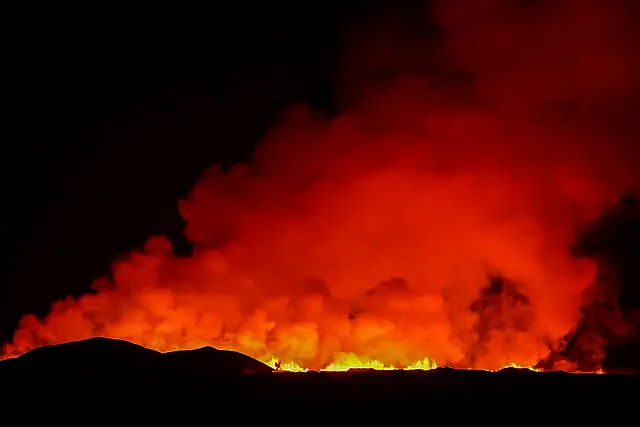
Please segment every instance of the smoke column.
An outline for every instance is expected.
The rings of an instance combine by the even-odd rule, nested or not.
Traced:
[[[532,366],[563,346],[580,321],[598,270],[593,260],[571,256],[577,230],[594,221],[626,191],[638,184],[639,88],[638,35],[633,23],[639,9],[634,1],[565,0],[561,1],[450,0],[430,3],[417,14],[385,13],[352,26],[336,85],[339,114],[330,117],[302,105],[291,108],[267,134],[249,161],[225,171],[216,165],[206,172],[178,208],[188,224],[186,234],[196,247],[190,257],[176,257],[168,240],[153,236],[143,248],[114,263],[111,277],[96,280],[94,293],[55,303],[45,320],[25,315],[6,353],[21,353],[37,346],[96,336],[123,338],[161,351],[207,345],[234,349],[265,361],[275,358],[318,369],[351,357],[402,367],[427,358],[438,365],[495,369],[512,364]]]

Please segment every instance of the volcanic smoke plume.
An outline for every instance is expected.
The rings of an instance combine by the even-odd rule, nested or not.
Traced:
[[[634,145],[640,133],[637,117],[640,90],[638,35],[633,25],[638,9],[634,1],[565,0],[561,1],[453,0],[432,2],[420,14],[383,12],[383,18],[354,23],[337,84],[340,113],[330,117],[303,106],[294,106],[265,137],[250,161],[227,170],[213,166],[178,207],[187,224],[186,234],[195,247],[191,257],[175,257],[169,240],[153,236],[142,249],[114,263],[112,277],[96,280],[94,293],[55,303],[45,320],[25,315],[6,353],[24,352],[36,346],[96,336],[122,338],[162,351],[211,345],[240,351],[266,362],[275,358],[313,369],[359,361],[376,361],[387,366],[408,367],[428,358],[430,364],[493,369],[513,364],[532,366],[561,348],[579,323],[598,270],[593,260],[571,256],[577,229],[596,220],[603,210],[638,183],[639,150]]]

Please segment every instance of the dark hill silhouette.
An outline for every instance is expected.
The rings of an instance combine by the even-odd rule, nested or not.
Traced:
[[[216,349],[212,347],[204,347],[199,349],[193,350],[169,352],[162,355],[164,363],[168,363],[174,366],[178,366],[195,374],[200,375],[222,375],[242,373],[246,374],[261,373],[268,373],[272,372],[272,368],[248,356],[236,352]]]
[[[246,373],[269,373],[273,369],[254,359],[236,352],[217,350],[210,347],[195,350],[160,353],[126,341],[104,338],[91,338],[91,339],[38,348],[19,357],[0,362],[0,383],[23,380],[65,383],[82,382],[167,382],[187,380],[191,377],[209,377],[213,375],[230,375]]]

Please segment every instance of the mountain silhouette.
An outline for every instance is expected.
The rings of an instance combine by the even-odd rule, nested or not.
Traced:
[[[107,383],[140,382],[148,383],[196,380],[212,376],[233,375],[248,373],[269,373],[273,370],[266,365],[240,353],[225,351],[207,347],[196,350],[161,353],[126,341],[104,338],[92,338],[90,339],[37,348],[19,357],[0,362],[0,383],[15,381],[70,383]]]

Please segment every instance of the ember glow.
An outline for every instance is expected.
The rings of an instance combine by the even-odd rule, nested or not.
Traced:
[[[345,372],[354,369],[381,370],[429,370],[438,368],[435,362],[426,359],[407,365],[386,365],[382,362],[370,360],[362,360],[355,354],[334,354],[333,363],[319,370],[327,372]],[[292,372],[305,372],[309,370],[301,366],[294,362],[280,362],[277,358],[273,358],[265,363],[277,371]]]
[[[99,336],[123,339],[160,351],[197,348],[206,345],[242,352],[281,370],[426,369],[443,366],[495,370],[511,366],[532,368],[565,345],[581,319],[581,309],[590,302],[586,294],[597,278],[595,261],[570,255],[578,230],[591,222],[638,182],[637,124],[632,108],[638,89],[637,46],[632,40],[631,2],[578,0],[558,2],[447,1],[433,3],[429,13],[443,31],[441,38],[421,40],[402,31],[409,26],[385,19],[359,25],[347,50],[342,81],[345,103],[340,116],[328,118],[303,106],[294,106],[264,138],[251,160],[226,171],[215,165],[178,205],[187,225],[186,234],[195,247],[191,257],[174,256],[171,243],[162,237],[151,237],[144,247],[115,262],[111,276],[95,281],[94,292],[55,303],[46,319],[25,316],[4,354],[20,354],[38,346]],[[370,79],[381,68],[393,70],[392,77]],[[555,369],[574,369],[573,361],[558,360]]]

